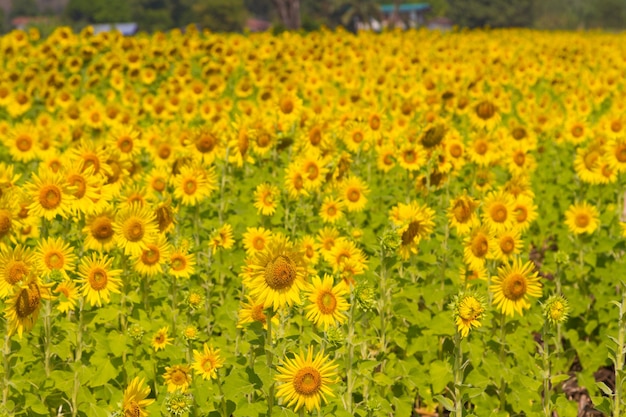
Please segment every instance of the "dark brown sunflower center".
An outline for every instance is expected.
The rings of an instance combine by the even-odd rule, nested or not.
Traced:
[[[502,290],[504,297],[509,300],[516,301],[522,298],[526,294],[527,290],[527,281],[525,277],[519,273],[515,273],[505,278],[502,284]]]
[[[265,268],[265,280],[268,286],[274,290],[280,290],[290,288],[296,279],[297,273],[297,268],[295,262],[285,255],[279,255],[267,264]]]

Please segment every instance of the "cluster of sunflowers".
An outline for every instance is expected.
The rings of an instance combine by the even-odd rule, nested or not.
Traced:
[[[274,396],[296,411],[320,409],[324,402],[333,402],[335,413],[352,415],[369,407],[367,386],[357,394],[352,361],[378,361],[373,373],[383,373],[387,361],[403,347],[389,335],[409,327],[415,316],[396,317],[393,302],[414,287],[451,299],[455,328],[462,338],[483,324],[487,297],[501,318],[522,316],[549,286],[553,296],[544,305],[547,320],[560,327],[568,316],[568,290],[545,279],[540,262],[528,256],[552,227],[584,246],[601,225],[597,204],[607,205],[606,234],[616,239],[626,231],[618,206],[626,163],[626,50],[623,35],[493,31],[444,34],[424,31],[349,34],[342,31],[241,35],[215,34],[190,28],[128,38],[114,32],[94,34],[90,27],[77,34],[63,27],[41,40],[37,31],[14,31],[0,39],[0,155],[0,297],[5,317],[3,410],[10,414],[22,411],[11,398],[20,394],[8,384],[12,376],[7,357],[26,348],[12,344],[14,334],[40,343],[45,374],[72,370],[67,359],[53,353],[54,329],[72,328],[82,335],[72,345],[71,362],[85,364],[82,352],[94,351],[87,334],[124,334],[123,371],[110,377],[122,389],[95,399],[99,405],[119,399],[123,415],[142,416],[158,409],[159,385],[167,386],[166,409],[172,415],[212,410],[235,415],[222,386],[249,370],[260,373],[254,346],[266,352],[264,364],[271,375],[233,406],[251,412],[250,404],[265,401],[268,416],[275,412]],[[83,389],[77,372],[71,394],[45,405],[79,416],[98,390]],[[562,198],[543,188],[551,166],[568,172],[565,181],[579,186]],[[216,381],[216,405],[203,401],[192,370],[203,379]],[[423,295],[415,309],[432,313],[444,305]],[[97,311],[109,307],[113,317],[100,324]],[[329,387],[342,379],[340,401]],[[557,222],[535,224],[557,210]],[[146,359],[153,371],[141,371],[140,359]],[[593,203],[586,201],[586,192],[599,194]],[[382,318],[373,328],[372,309]],[[144,341],[145,329],[153,333],[149,344]]]

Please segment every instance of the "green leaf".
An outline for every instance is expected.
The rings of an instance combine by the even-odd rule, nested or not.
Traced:
[[[603,393],[610,397],[613,397],[613,392],[604,382],[600,381],[598,382],[596,382],[596,384],[600,389]]]
[[[451,367],[448,363],[438,360],[432,362],[429,367],[430,373],[430,378],[434,393],[439,393],[443,391],[447,385],[452,379],[452,371]]]
[[[111,362],[107,360],[103,360],[89,369],[93,371],[93,373],[85,383],[92,388],[104,385],[110,380],[114,378],[118,375],[118,371],[112,366]]]
[[[454,403],[449,399],[441,395],[435,395],[433,398],[437,400],[447,411],[454,411],[455,407],[454,408]]]

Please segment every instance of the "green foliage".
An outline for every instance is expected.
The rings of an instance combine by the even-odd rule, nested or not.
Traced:
[[[39,8],[36,0],[11,0],[11,8],[10,17],[23,16],[35,16],[39,14]]]
[[[532,26],[533,16],[532,12],[533,0],[521,0],[517,1],[501,0],[448,0],[449,4],[447,11],[447,16],[451,18],[454,23],[465,27],[476,28],[489,26],[490,27],[507,27],[511,26],[524,27]]]

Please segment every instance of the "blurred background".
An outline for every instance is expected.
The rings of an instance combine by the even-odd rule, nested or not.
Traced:
[[[388,27],[408,28],[425,26],[434,29],[447,30],[456,25],[463,27],[525,27],[541,29],[587,30],[592,29],[619,31],[626,29],[626,0],[432,0],[428,2],[355,0],[0,0],[0,31],[5,32],[18,28],[36,27],[44,34],[63,24],[79,30],[88,25],[94,25],[96,32],[108,30],[114,27],[128,35],[141,31],[151,32],[182,28],[190,24],[217,32],[228,31],[242,32],[249,31],[315,30],[323,26],[332,28],[343,26],[350,30],[383,30]]]

